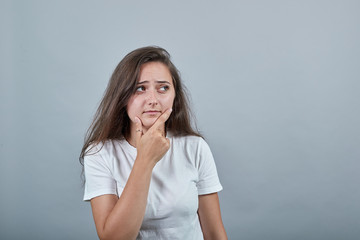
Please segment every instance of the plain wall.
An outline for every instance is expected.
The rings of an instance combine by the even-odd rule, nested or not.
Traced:
[[[259,240],[266,239],[298,239],[317,240],[360,239],[360,126],[360,1],[128,1],[36,1],[1,1],[0,10],[0,78],[0,131],[0,239],[97,239],[89,203],[82,202],[81,169],[78,158],[83,142],[83,138],[113,70],[120,60],[131,50],[148,45],[158,45],[169,51],[190,93],[198,126],[212,149],[224,190],[219,193],[223,219],[229,239]]]

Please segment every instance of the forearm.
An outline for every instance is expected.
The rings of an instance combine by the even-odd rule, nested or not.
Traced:
[[[125,187],[121,195],[116,204],[107,218],[103,227],[103,239],[135,239],[138,233],[142,223],[145,212],[147,202],[147,198],[150,184],[153,166],[146,165],[138,158],[135,162]]]

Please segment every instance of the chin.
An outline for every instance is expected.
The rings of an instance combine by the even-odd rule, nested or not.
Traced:
[[[142,119],[143,126],[147,128],[150,128],[156,121],[156,119],[144,119],[143,121]]]

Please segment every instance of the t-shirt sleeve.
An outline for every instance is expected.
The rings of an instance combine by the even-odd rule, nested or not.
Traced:
[[[102,150],[98,151],[94,148],[89,154],[84,157],[84,162],[85,184],[85,188],[83,200],[88,201],[95,197],[106,194],[117,194],[116,182],[112,175],[111,171],[106,160],[102,155],[101,151]]]
[[[210,149],[207,143],[201,138],[199,145],[197,157],[198,159],[198,180],[197,185],[198,191],[198,195],[201,195],[213,193],[221,191],[223,189],[218,176],[216,167],[214,159]]]

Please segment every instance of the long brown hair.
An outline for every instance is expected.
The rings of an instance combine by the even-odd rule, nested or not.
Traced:
[[[120,62],[115,69],[111,77],[101,102],[96,112],[92,123],[87,131],[79,159],[81,164],[83,164],[84,157],[91,148],[89,150],[90,145],[95,145],[101,142],[103,143],[107,140],[120,139],[127,137],[130,133],[130,120],[127,114],[126,108],[130,97],[135,93],[141,65],[148,62],[161,62],[167,66],[172,77],[175,91],[175,97],[172,109],[172,113],[166,123],[166,130],[171,131],[174,136],[184,136],[189,135],[202,136],[192,127],[190,119],[191,114],[189,103],[185,88],[182,83],[179,72],[170,59],[170,55],[165,49],[154,46],[150,46],[137,49],[126,55]]]

